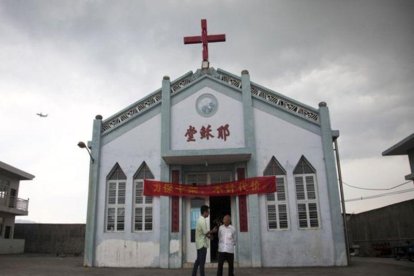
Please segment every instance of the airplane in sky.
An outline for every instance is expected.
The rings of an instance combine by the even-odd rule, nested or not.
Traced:
[[[40,117],[44,118],[48,116],[48,114],[36,113],[36,115],[38,115]]]

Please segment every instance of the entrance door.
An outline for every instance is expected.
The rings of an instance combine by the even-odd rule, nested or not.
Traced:
[[[193,263],[195,260],[197,255],[195,241],[195,233],[196,223],[201,214],[200,213],[200,207],[207,204],[210,208],[210,216],[208,228],[210,229],[215,226],[216,221],[220,221],[225,214],[230,214],[231,210],[230,197],[191,197],[186,199],[186,221],[185,225],[186,233],[186,261]],[[232,180],[232,172],[227,171],[223,172],[214,172],[192,173],[187,174],[185,178],[188,185],[208,185],[214,183],[220,183],[227,182]],[[217,260],[218,239],[216,235],[211,242],[207,252],[206,264]]]
[[[186,199],[186,227],[185,225],[186,233],[186,262],[195,262],[197,254],[195,242],[195,233],[196,225],[197,221],[201,214],[200,211],[200,207],[203,205],[209,205],[209,201],[208,197],[191,197]],[[208,182],[208,175],[205,173],[190,173],[192,174],[187,174],[185,178],[188,185],[206,185]],[[208,250],[206,262],[210,262],[209,252]]]
[[[208,198],[200,197],[194,197],[196,198],[191,198],[187,200],[187,205],[186,209],[187,216],[186,223],[186,227],[187,231],[186,236],[187,241],[186,242],[187,262],[194,262],[197,256],[197,252],[195,242],[195,236],[196,224],[201,214],[200,211],[200,207],[203,205],[209,205]],[[206,262],[210,262],[209,248],[207,254]],[[209,230],[210,228],[209,222],[207,226]]]
[[[225,196],[221,197],[210,197],[210,225],[213,227],[217,226],[218,228],[222,223],[223,218],[226,214],[231,216],[231,200],[230,196]],[[211,250],[211,262],[218,262],[218,235],[216,234],[212,240],[210,244]]]

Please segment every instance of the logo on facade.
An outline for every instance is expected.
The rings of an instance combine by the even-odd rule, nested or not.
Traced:
[[[215,96],[211,94],[205,93],[207,94],[203,94],[197,98],[196,103],[196,109],[199,114],[204,117],[209,117],[213,116],[216,112],[218,108],[218,102]]]

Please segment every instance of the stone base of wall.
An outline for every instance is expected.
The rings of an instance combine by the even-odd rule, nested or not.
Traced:
[[[6,239],[0,238],[0,254],[19,254],[24,253],[25,240],[23,239]]]

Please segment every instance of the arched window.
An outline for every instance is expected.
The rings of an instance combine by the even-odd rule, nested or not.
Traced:
[[[155,179],[151,171],[145,161],[144,161],[138,169],[134,175],[134,192],[135,196],[134,205],[134,231],[152,231],[153,227],[153,198],[150,196],[144,196],[143,193],[144,183],[144,179]]]
[[[307,159],[303,155],[300,159],[293,172],[295,181],[296,197],[298,213],[299,224],[299,228],[319,228],[319,216],[318,195],[317,190],[316,171]]]
[[[263,176],[276,176],[277,190],[275,193],[270,193],[266,195],[267,218],[268,226],[268,230],[281,229],[288,229],[289,225],[289,217],[287,197],[286,180],[286,172],[277,159],[273,156],[264,171]]]
[[[125,205],[126,183],[127,178],[117,162],[107,176],[107,181],[106,220],[106,231],[113,232],[120,231],[124,231],[125,225]]]

